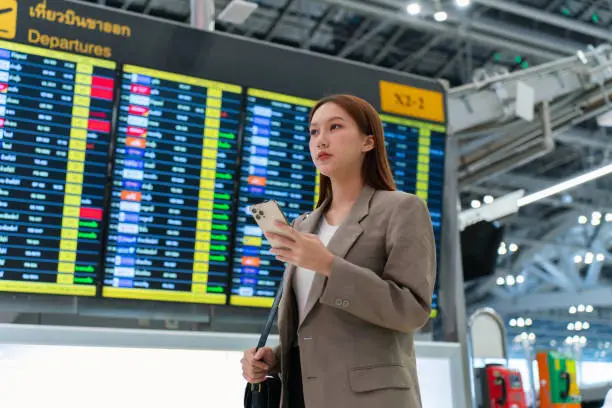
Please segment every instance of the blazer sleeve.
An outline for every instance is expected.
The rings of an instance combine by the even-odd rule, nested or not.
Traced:
[[[436,262],[435,241],[429,212],[424,202],[418,196],[410,195],[402,198],[394,210],[387,226],[386,237],[387,259],[383,272],[379,275],[371,270],[352,263],[340,257],[335,256],[325,290],[320,299],[322,304],[343,310],[370,323],[393,330],[404,332],[412,332],[422,327],[429,319],[434,286],[436,277]]]

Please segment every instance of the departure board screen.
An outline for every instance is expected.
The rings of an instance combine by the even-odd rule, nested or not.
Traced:
[[[115,78],[115,63],[107,61],[0,41],[0,291],[89,296],[96,295],[97,276],[101,266],[101,239]]]
[[[272,198],[279,203],[288,219],[292,220],[303,213],[312,211],[317,199],[316,169],[311,160],[308,146],[309,138],[308,114],[315,101],[253,89],[248,89],[247,94],[246,114],[240,174],[239,201],[237,215],[233,271],[231,286],[230,304],[240,306],[270,307],[283,274],[284,264],[276,260],[261,230],[250,216],[249,206]]]
[[[238,86],[139,67],[126,65],[121,79],[120,106],[109,228],[103,296],[108,297],[184,302],[222,304],[226,302],[230,268],[231,220],[234,210],[232,197],[236,180],[238,152],[237,142],[241,119],[242,89]]]
[[[385,115],[380,115],[383,122],[388,156],[398,190],[408,192],[416,195],[423,199],[427,204],[431,217],[436,243],[436,249],[437,259],[440,260],[440,248],[442,233],[442,214],[445,162],[446,130],[444,126],[397,117]],[[432,316],[435,317],[437,312],[437,289],[434,294],[432,307],[433,311]]]

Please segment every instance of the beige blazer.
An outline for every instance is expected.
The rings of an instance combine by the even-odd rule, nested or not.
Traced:
[[[394,191],[378,191],[366,186],[329,243],[327,248],[335,255],[330,278],[316,274],[308,297],[304,320],[298,325],[293,291],[290,283],[297,267],[288,264],[284,278],[285,290],[279,306],[278,320],[280,344],[276,350],[280,363],[281,380],[289,371],[289,352],[296,339],[299,345],[304,393],[306,408],[421,408],[421,403],[414,351],[413,332],[422,327],[429,318],[436,271],[435,245],[430,216],[425,203],[415,195]],[[294,227],[301,232],[315,232],[327,203],[308,216],[300,216],[294,223]],[[288,389],[283,385],[283,407],[287,408]]]

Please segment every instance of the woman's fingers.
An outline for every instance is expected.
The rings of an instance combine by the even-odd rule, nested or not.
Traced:
[[[289,237],[285,235],[272,232],[268,232],[264,235],[269,241],[272,240],[276,243],[289,246],[290,245],[296,242],[294,241],[296,240],[289,238]]]

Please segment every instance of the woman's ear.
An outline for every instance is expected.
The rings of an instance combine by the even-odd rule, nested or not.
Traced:
[[[373,135],[368,135],[365,140],[364,142],[362,151],[365,152],[367,152],[373,150],[375,146],[375,139]]]

